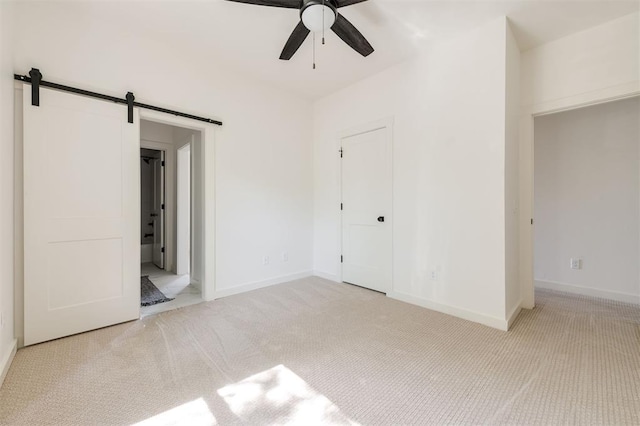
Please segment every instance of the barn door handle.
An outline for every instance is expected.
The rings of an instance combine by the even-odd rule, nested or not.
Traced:
[[[377,219],[378,222],[384,222],[385,219],[384,216],[379,216]]]

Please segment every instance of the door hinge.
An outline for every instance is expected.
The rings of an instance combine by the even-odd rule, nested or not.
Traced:
[[[161,166],[164,167],[165,165],[165,161],[163,161],[165,160],[161,161]]]
[[[339,151],[340,155],[340,158],[343,158],[343,148],[341,147]]]
[[[165,209],[165,205],[163,203],[161,206],[162,211],[163,210]]]
[[[163,246],[161,249],[161,253],[164,253],[165,252],[165,248]]]
[[[340,203],[340,210],[343,210],[343,203]]]
[[[533,217],[531,220],[531,225],[533,225]]]
[[[340,258],[340,262],[343,263],[343,255],[341,255]]]

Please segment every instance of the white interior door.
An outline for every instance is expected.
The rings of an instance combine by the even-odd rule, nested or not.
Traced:
[[[126,106],[47,89],[40,87],[40,107],[31,106],[31,87],[25,84],[24,101],[24,328],[25,346],[138,318],[140,302],[139,122],[138,111],[134,111],[134,124],[128,123]]]
[[[378,129],[343,138],[342,143],[342,243],[343,247],[342,260],[342,281],[387,293],[391,288],[392,254],[392,230],[391,223],[392,189],[390,128],[384,127]]]
[[[164,162],[165,155],[164,151],[160,151],[162,157],[158,160],[153,160],[153,211],[152,215],[153,221],[153,232],[154,236],[153,249],[153,262],[159,269],[164,269],[164,230],[165,212],[164,208],[165,202],[165,183]]]

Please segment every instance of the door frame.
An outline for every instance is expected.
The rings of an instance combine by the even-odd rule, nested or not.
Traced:
[[[201,193],[196,195],[202,199],[201,213],[203,220],[202,244],[193,250],[201,250],[203,262],[201,274],[201,298],[206,301],[214,300],[216,292],[215,281],[215,154],[215,131],[216,125],[158,112],[152,110],[140,109],[140,119],[197,131],[201,132],[201,138],[200,142],[203,154],[201,160],[202,172]],[[170,170],[166,169],[164,173],[168,174]]]
[[[523,106],[521,110],[519,129],[519,194],[520,226],[519,230],[520,248],[519,274],[521,286],[521,307],[527,309],[533,309],[535,305],[534,258],[534,229],[535,225],[534,208],[534,122],[536,117],[626,99],[640,95],[640,90],[637,83],[631,83],[586,93],[556,100]]]
[[[390,214],[391,218],[390,222],[391,232],[391,267],[390,274],[391,280],[387,296],[391,294],[395,291],[394,286],[394,225],[394,178],[393,155],[393,133],[394,117],[392,116],[352,127],[337,133],[336,149],[338,162],[338,184],[339,188],[338,193],[339,224],[338,231],[338,255],[342,257],[343,249],[343,210],[339,208],[343,198],[343,184],[341,152],[343,139],[382,129],[387,129],[387,146],[388,150],[391,154],[387,160],[389,168],[391,172],[391,199]],[[343,265],[342,261],[338,259],[338,281],[343,283]]]
[[[176,260],[176,274],[183,275],[190,272],[192,267],[191,262],[191,246],[192,242],[191,233],[192,222],[191,218],[192,200],[191,193],[193,189],[191,183],[192,178],[191,171],[191,146],[193,142],[193,136],[192,140],[177,148],[176,152],[177,156],[176,161]],[[188,199],[188,211],[184,212],[181,208],[181,199],[186,196]],[[189,166],[187,174],[181,165],[181,161],[186,154]],[[185,242],[185,236],[180,232],[185,225],[189,230],[187,238],[189,239]],[[188,184],[186,188],[181,188],[182,179],[188,179]],[[182,259],[185,255],[183,250],[187,251],[186,259]]]

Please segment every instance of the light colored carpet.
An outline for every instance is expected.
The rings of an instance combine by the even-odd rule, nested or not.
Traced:
[[[537,309],[523,312],[511,331],[507,333],[400,302],[357,287],[310,278],[152,316],[144,319],[19,350],[0,393],[0,423],[5,424],[189,424],[507,424],[640,424],[640,310],[637,306],[547,291],[537,292]]]

